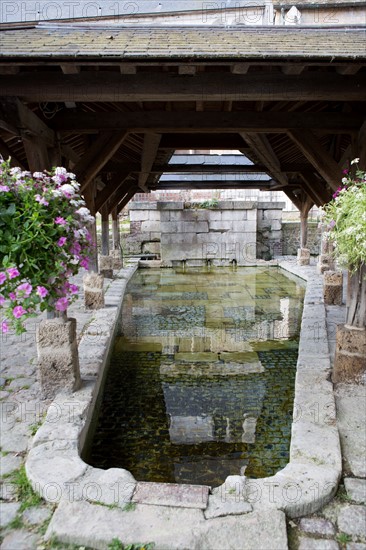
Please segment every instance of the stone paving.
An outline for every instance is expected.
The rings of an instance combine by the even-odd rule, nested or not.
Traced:
[[[0,376],[1,443],[0,466],[1,475],[0,498],[1,550],[47,550],[53,548],[82,548],[57,543],[51,539],[45,540],[44,535],[51,518],[57,526],[57,515],[65,524],[70,544],[77,539],[81,528],[80,517],[90,535],[82,545],[94,548],[108,549],[105,540],[113,539],[113,533],[124,535],[125,544],[139,541],[131,539],[131,530],[138,533],[148,523],[163,543],[157,548],[171,549],[174,540],[174,547],[190,549],[225,550],[232,547],[238,550],[285,550],[366,550],[366,436],[365,425],[366,411],[365,386],[339,385],[336,389],[337,425],[340,432],[343,458],[343,478],[336,497],[320,511],[310,516],[287,520],[287,537],[283,512],[274,509],[267,513],[255,512],[241,516],[216,517],[206,530],[199,529],[202,510],[183,508],[186,519],[180,522],[178,531],[173,527],[171,509],[167,507],[133,503],[130,509],[112,509],[107,506],[97,506],[87,502],[75,502],[75,510],[69,502],[60,503],[55,514],[56,506],[39,499],[33,499],[24,492],[19,500],[19,491],[24,485],[24,472],[22,468],[33,436],[44,419],[49,403],[39,398],[40,391],[36,378],[35,326],[36,320],[29,321],[29,332],[19,337],[5,335],[0,342],[1,371]],[[328,339],[331,350],[334,345],[335,325],[344,321],[345,308],[340,306],[327,306]],[[82,299],[69,309],[69,315],[77,318],[79,335],[93,318],[94,312],[85,312]],[[240,506],[228,513],[241,514],[245,512]]]

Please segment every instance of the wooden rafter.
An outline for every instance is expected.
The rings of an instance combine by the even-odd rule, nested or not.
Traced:
[[[125,172],[120,172],[109,182],[105,185],[104,189],[97,194],[95,201],[95,205],[96,211],[99,211],[109,200],[113,198],[113,196],[124,183],[129,174],[129,171],[123,171]]]
[[[265,135],[260,135],[244,133],[240,134],[250,147],[260,162],[267,167],[268,172],[272,177],[275,180],[280,184],[284,186],[288,185],[288,177],[281,170],[280,163],[271,146],[268,139]]]
[[[141,170],[138,177],[138,186],[145,192],[147,192],[146,183],[150,174],[150,171],[155,161],[158,151],[161,138],[161,134],[145,134],[142,152],[141,161]]]
[[[339,186],[342,175],[337,163],[324,148],[317,137],[311,132],[307,130],[297,131],[291,129],[288,133],[289,137],[295,142],[304,155],[333,190],[336,190]]]
[[[119,132],[115,134],[107,133],[102,133],[75,166],[74,171],[81,185],[81,191],[84,191],[87,186],[100,171],[108,161],[114,155],[128,135],[128,132]]]

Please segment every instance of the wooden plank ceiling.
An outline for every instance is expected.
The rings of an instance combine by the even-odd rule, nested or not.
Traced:
[[[0,30],[0,154],[26,169],[37,170],[57,164],[65,165],[77,175],[88,203],[94,211],[119,209],[137,192],[159,189],[159,177],[164,173],[187,174],[191,173],[227,174],[228,185],[238,188],[253,187],[270,190],[283,190],[300,210],[312,204],[321,205],[330,199],[351,159],[357,156],[366,163],[366,53],[356,47],[366,30],[355,29],[355,51],[343,51],[336,36],[328,32],[327,48],[322,55],[316,48],[313,34],[305,53],[299,47],[291,50],[287,34],[287,57],[276,42],[276,35],[265,30],[261,54],[237,50],[231,56],[224,36],[237,41],[241,31],[235,30],[235,37],[220,30],[220,42],[215,49],[215,29],[210,33],[212,44],[198,56],[190,49],[188,54],[181,36],[170,56],[144,35],[146,50],[118,54],[118,49],[97,55],[96,51],[70,42],[70,36],[52,50],[47,40],[54,43],[59,31],[36,28]],[[204,167],[167,165],[175,150],[200,150],[240,150],[254,163],[255,167],[221,166]],[[265,173],[270,179],[255,182],[239,176],[250,172]],[[31,40],[32,29],[37,40],[34,50],[22,46],[22,40]],[[347,29],[347,39],[352,42],[352,32]],[[225,55],[218,55],[225,42]],[[159,28],[159,38],[164,37],[164,29]],[[195,180],[191,187],[197,188],[200,184]],[[166,179],[160,188],[168,188]],[[115,42],[111,31],[110,43]]]

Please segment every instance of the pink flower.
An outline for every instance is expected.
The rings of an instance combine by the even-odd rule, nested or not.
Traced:
[[[5,302],[5,298],[1,295],[0,296],[0,305],[1,307],[4,303]]]
[[[58,299],[55,304],[55,309],[58,311],[62,311],[60,312],[66,311],[69,305],[68,301],[66,297],[61,297],[63,298]]]
[[[89,262],[88,258],[83,258],[80,262],[80,266],[86,269],[90,268],[89,267]]]
[[[79,290],[78,286],[73,284],[69,284],[68,287],[69,292],[72,294],[77,294]]]
[[[47,296],[48,292],[48,291],[45,287],[41,286],[38,286],[37,289],[37,293],[42,299]]]
[[[59,247],[60,246],[61,247],[66,243],[67,239],[66,237],[60,237],[60,238],[57,243]]]
[[[12,279],[18,277],[20,274],[17,268],[9,268],[8,267],[7,272],[9,276],[9,279]]]
[[[0,185],[0,191],[5,192],[9,191],[9,187],[5,185]]]
[[[15,301],[17,298],[15,293],[11,292],[9,294],[9,298],[13,301]]]
[[[28,283],[23,283],[17,287],[16,292],[17,296],[23,296],[23,295],[27,297],[31,294],[32,290],[32,286]]]
[[[79,243],[75,241],[70,249],[70,253],[74,255],[78,255],[81,251],[81,247]]]
[[[3,321],[1,325],[1,330],[3,334],[4,332],[4,334],[8,332],[9,332],[9,327],[7,322],[5,321]]]
[[[58,217],[54,220],[55,222],[55,224],[61,225],[65,225],[67,224],[66,220],[62,217],[58,216],[60,217]]]
[[[341,172],[346,175],[350,172],[349,171],[348,169],[345,169]]]
[[[41,197],[41,196],[37,194],[34,199],[42,205],[48,206],[49,204],[50,203],[43,198],[45,197]]]
[[[19,318],[25,314],[26,314],[26,310],[21,306],[16,306],[13,310],[13,314],[15,318]]]
[[[6,278],[6,274],[4,272],[0,272],[0,285],[1,285],[5,282]]]

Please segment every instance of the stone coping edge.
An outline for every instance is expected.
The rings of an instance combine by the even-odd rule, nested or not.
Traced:
[[[342,469],[339,436],[336,424],[335,405],[332,384],[329,380],[331,369],[327,335],[322,276],[317,274],[313,266],[298,267],[285,259],[279,262],[279,267],[307,281],[301,329],[295,386],[295,399],[289,464],[273,476],[259,479],[251,479],[244,476],[229,476],[222,486],[212,489],[208,503],[214,498],[216,515],[225,515],[228,503],[246,502],[253,511],[273,509],[282,510],[291,518],[313,513],[330,501],[336,492]],[[118,317],[127,283],[137,268],[136,264],[119,272],[118,277],[111,284],[106,294],[106,308],[95,312],[95,320],[86,328],[79,346],[79,351],[83,382],[82,389],[72,394],[60,393],[49,407],[45,421],[34,437],[26,463],[27,475],[34,489],[46,500],[54,503],[67,500],[71,502],[84,501],[111,506],[124,506],[132,500],[136,487],[136,481],[129,471],[118,468],[104,470],[91,467],[81,459],[80,454],[103,379],[108,357],[113,341]],[[94,323],[101,324],[97,332]]]

